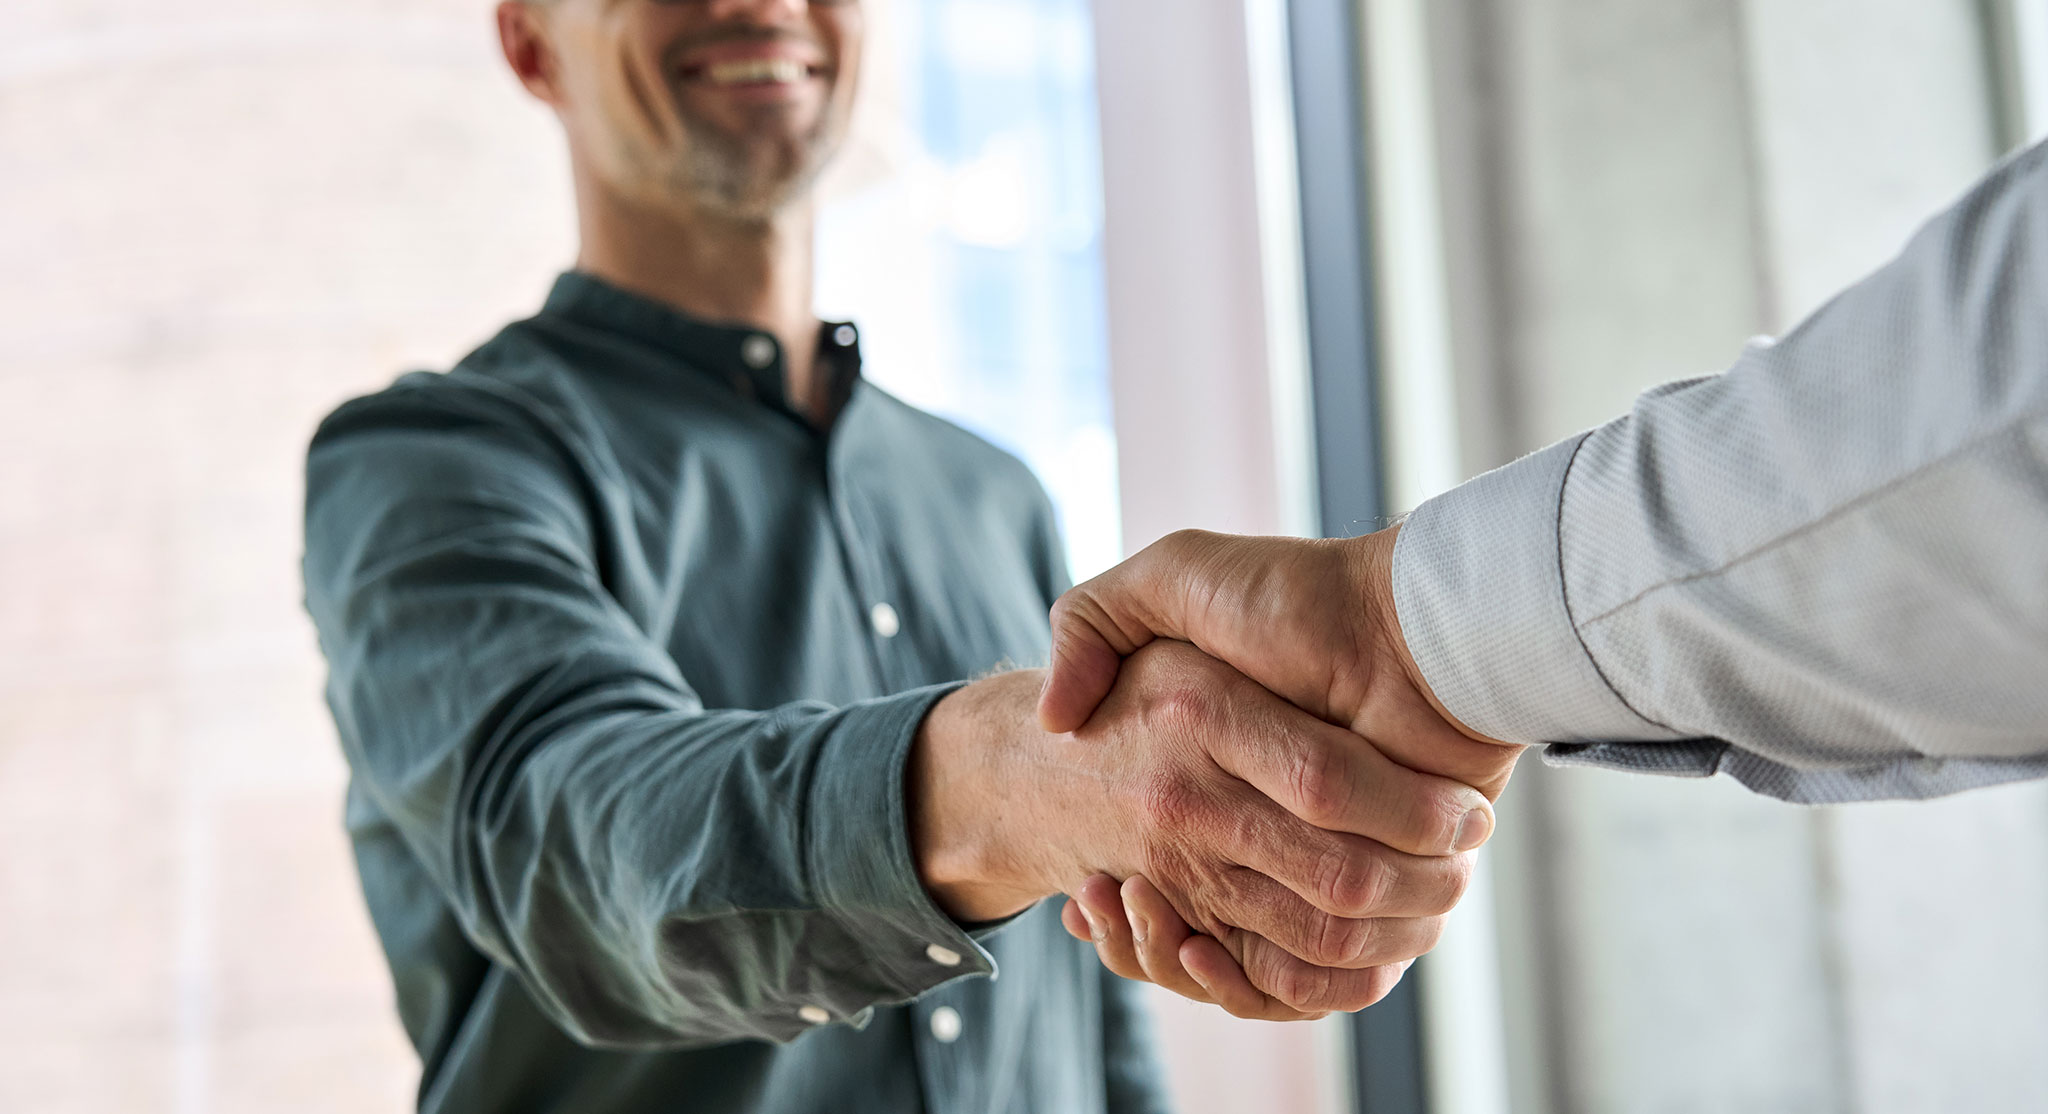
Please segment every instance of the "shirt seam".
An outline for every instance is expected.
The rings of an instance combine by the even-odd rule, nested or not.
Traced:
[[[1645,588],[1631,597],[1584,621],[1583,626],[1590,627],[1616,617],[1658,592],[1721,576],[1748,562],[1799,540],[1967,456],[1980,450],[1988,443],[2041,420],[2041,413],[2028,412],[1992,428],[1959,446],[1833,508],[1809,521],[1792,528],[1713,567],[1663,581]],[[1559,540],[1562,566],[1562,516],[1560,507]]]
[[[1563,550],[1564,503],[1576,461],[1594,434],[1588,433],[1580,438],[1566,464],[1557,494],[1555,541],[1560,594],[1568,626],[1595,674],[1617,702],[1643,722],[1670,732],[1683,733],[1676,727],[1644,713],[1619,689],[1603,667],[1586,641],[1579,622],[1574,618],[1571,600],[1570,579],[1567,574]]]

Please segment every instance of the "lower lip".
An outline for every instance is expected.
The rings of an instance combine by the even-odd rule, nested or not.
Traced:
[[[781,81],[723,84],[715,83],[701,77],[687,78],[683,83],[686,88],[702,90],[743,102],[758,103],[771,103],[796,99],[809,93],[823,84],[820,76],[812,75],[796,81]]]

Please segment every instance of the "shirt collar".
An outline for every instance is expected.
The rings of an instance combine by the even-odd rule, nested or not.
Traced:
[[[780,342],[766,331],[748,326],[699,320],[656,300],[622,289],[587,273],[570,271],[557,278],[540,314],[627,337],[675,357],[683,364],[728,384],[739,394],[791,412],[785,393],[785,362]],[[851,322],[822,322],[817,353],[829,376],[834,411],[843,406],[860,376],[861,362],[858,330]]]

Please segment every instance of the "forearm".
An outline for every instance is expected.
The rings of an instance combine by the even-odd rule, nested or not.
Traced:
[[[1057,890],[1039,844],[1019,836],[1036,826],[1042,802],[1013,782],[1015,748],[1030,745],[1023,733],[1035,731],[1033,705],[1042,680],[1042,670],[1003,673],[956,690],[935,704],[917,733],[906,771],[911,836],[920,878],[939,905],[962,923],[982,923],[1010,917]]]
[[[330,666],[329,697],[356,784],[396,830],[475,946],[515,973],[562,1029],[592,1044],[643,1047],[796,1036],[823,1020],[857,1020],[870,1005],[906,999],[952,977],[989,969],[987,958],[930,899],[916,878],[901,787],[912,736],[940,689],[839,708],[804,703],[764,712],[706,711],[664,647],[651,641],[600,584],[573,483],[548,470],[546,453],[498,423],[471,427],[387,401],[347,408],[325,426],[309,460],[306,598]]]
[[[1704,775],[1725,768],[1761,791],[1802,800],[1928,795],[2041,772],[2048,708],[2036,679],[2048,670],[2038,555],[2048,546],[2048,375],[2048,338],[2038,308],[2048,297],[2048,165],[2039,149],[2003,168],[1921,233],[1897,260],[1841,296],[1774,346],[1750,349],[1726,375],[1649,392],[1629,416],[1490,475],[1418,510],[1405,527],[1395,567],[1401,624],[1436,694],[1473,728],[1513,741],[1591,744],[1565,753],[1603,764]]]
[[[570,667],[525,691],[518,716],[473,724],[464,746],[440,752],[433,777],[407,777],[393,757],[418,752],[429,732],[386,723],[355,743],[358,776],[378,794],[478,946],[521,977],[557,1024],[587,1043],[615,1047],[670,1047],[744,1039],[790,1040],[823,1020],[860,1021],[871,1006],[907,1000],[949,979],[989,969],[987,957],[920,888],[910,856],[902,796],[881,790],[902,778],[911,735],[936,690],[838,709],[799,705],[763,713],[704,713],[610,669],[601,680]]]

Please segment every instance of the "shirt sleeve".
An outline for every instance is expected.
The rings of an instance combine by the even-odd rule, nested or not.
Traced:
[[[639,630],[599,581],[589,501],[600,497],[541,428],[455,390],[400,387],[339,409],[318,432],[308,456],[306,598],[330,666],[329,699],[356,784],[393,823],[477,948],[516,974],[551,1018],[582,1043],[609,1048],[678,1048],[750,1038],[786,1041],[828,1021],[865,1024],[874,1005],[904,1001],[955,977],[994,972],[991,956],[930,901],[914,869],[905,820],[903,773],[912,738],[943,687],[842,707],[805,702],[765,711],[707,711],[664,649]]]
[[[1151,1011],[1145,1000],[1146,984],[1124,979],[1097,965],[1096,970],[1102,982],[1106,1110],[1111,1114],[1173,1114],[1163,1073]]]
[[[1393,579],[1400,623],[1424,675],[1446,707],[1476,731],[1516,743],[1548,744],[1552,762],[1696,776],[1727,772],[1758,792],[1802,802],[1925,797],[2048,773],[2048,146],[2013,157],[1917,234],[1899,257],[1831,302],[1778,342],[1754,344],[1723,374],[1649,390],[1627,416],[1481,477],[1417,508],[1397,539]]]

